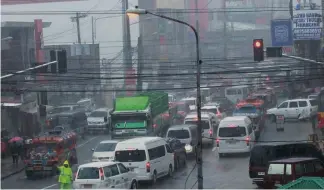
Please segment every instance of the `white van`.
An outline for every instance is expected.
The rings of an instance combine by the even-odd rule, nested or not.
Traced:
[[[218,120],[215,114],[209,113],[203,112],[205,113],[201,113],[202,130],[203,142],[203,143],[207,143],[212,145],[214,142],[214,135],[215,129],[216,129],[218,124],[217,120]],[[198,120],[197,115],[197,113],[193,112],[195,113],[190,113],[186,116],[184,120],[184,124],[193,124],[197,125]],[[208,138],[203,138],[206,137]]]
[[[132,171],[136,172],[138,181],[150,181],[154,184],[158,178],[162,177],[167,175],[172,176],[174,169],[174,161],[173,154],[171,149],[164,139],[160,137],[139,137],[119,142],[116,147],[115,152],[115,160],[122,163]]]
[[[221,121],[218,127],[216,146],[220,157],[228,153],[248,153],[253,148],[255,140],[255,133],[253,129],[253,125],[251,120],[246,116],[234,116],[232,117],[227,117]]]
[[[195,148],[198,144],[198,142],[197,125],[188,125],[182,124],[184,125],[176,125],[172,126],[168,129],[166,137],[169,138],[174,138],[178,139],[181,143],[185,145],[185,149],[187,154],[191,154],[196,152]]]

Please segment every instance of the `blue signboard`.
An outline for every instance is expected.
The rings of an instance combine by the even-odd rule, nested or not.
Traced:
[[[276,47],[291,46],[293,45],[292,26],[291,20],[289,19],[281,19],[279,20],[272,20],[271,23],[271,32],[272,46]]]

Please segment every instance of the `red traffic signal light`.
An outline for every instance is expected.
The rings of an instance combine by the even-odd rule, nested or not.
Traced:
[[[253,47],[254,61],[258,61],[259,62],[264,60],[264,55],[263,48],[264,44],[263,43],[263,39],[254,39],[253,42]]]
[[[260,48],[262,44],[261,43],[260,41],[256,41],[254,44],[254,45],[256,48]]]

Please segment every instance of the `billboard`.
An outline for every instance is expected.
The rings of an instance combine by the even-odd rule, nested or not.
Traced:
[[[1,5],[12,5],[25,4],[29,4],[44,3],[48,3],[61,2],[78,1],[84,1],[82,0],[1,0]]]
[[[323,26],[322,17],[322,7],[321,0],[293,0],[293,36],[294,40],[320,40]]]
[[[276,47],[291,46],[293,45],[292,28],[292,24],[290,19],[281,19],[279,20],[272,20],[271,23],[271,32],[272,46]]]

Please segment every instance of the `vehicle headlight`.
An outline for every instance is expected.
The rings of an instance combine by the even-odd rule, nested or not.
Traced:
[[[187,152],[191,152],[193,148],[191,145],[187,144],[186,146],[185,144],[185,149]]]

